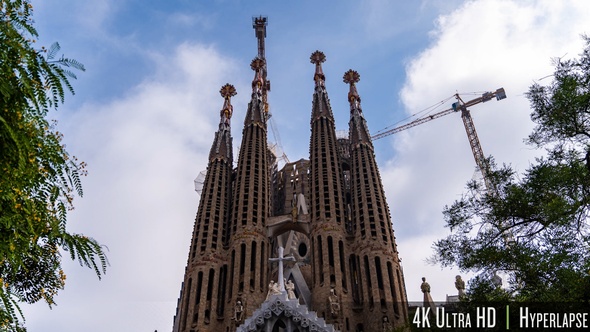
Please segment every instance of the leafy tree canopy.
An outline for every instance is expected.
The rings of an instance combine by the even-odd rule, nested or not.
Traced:
[[[497,189],[497,193],[485,190],[479,182],[469,182],[464,196],[443,210],[444,218],[452,233],[434,244],[435,253],[434,260],[444,266],[455,266],[464,271],[475,272],[479,275],[470,282],[469,299],[476,301],[496,300],[539,301],[583,301],[587,303],[590,299],[590,232],[589,228],[590,204],[590,38],[584,36],[585,48],[578,58],[570,60],[556,59],[553,80],[549,85],[533,84],[527,93],[532,109],[531,118],[537,125],[525,142],[535,147],[546,149],[548,155],[538,160],[520,176],[509,166],[498,167],[489,159],[490,179]],[[499,271],[508,275],[508,289],[500,289],[493,285],[492,276]]]
[[[60,48],[57,42],[48,48],[36,46],[37,32],[33,26],[32,6],[28,0],[0,0],[0,330],[24,330],[19,321],[19,302],[32,303],[42,300],[51,306],[58,291],[63,288],[66,277],[61,267],[61,250],[69,253],[70,257],[93,269],[99,277],[105,272],[107,262],[102,247],[95,240],[82,235],[69,233],[66,229],[66,213],[72,208],[74,195],[82,195],[80,176],[85,174],[85,164],[70,156],[61,142],[62,134],[57,131],[55,124],[46,119],[48,111],[63,103],[66,91],[74,92],[69,80],[76,78],[72,70],[84,70],[83,65],[75,60],[57,56]]]

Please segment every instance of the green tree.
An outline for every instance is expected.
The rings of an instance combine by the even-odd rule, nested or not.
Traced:
[[[75,195],[83,195],[79,177],[85,174],[85,164],[70,156],[61,142],[62,134],[57,131],[55,125],[46,119],[48,112],[63,102],[66,91],[74,92],[68,80],[77,78],[71,70],[84,70],[83,65],[72,59],[56,57],[60,49],[57,43],[48,48],[35,48],[38,32],[33,28],[32,5],[26,0],[0,0],[0,330],[24,331],[18,318],[23,316],[17,303],[32,303],[42,300],[51,306],[58,291],[64,287],[65,275],[61,267],[61,251],[68,252],[72,259],[78,259],[80,264],[93,268],[99,278],[105,273],[107,262],[103,249],[97,241],[82,235],[69,233],[66,229],[66,211],[73,209],[73,199]]]
[[[590,204],[590,38],[584,36],[585,48],[578,58],[571,60],[555,59],[555,72],[549,85],[533,84],[527,94],[532,110],[531,118],[537,125],[526,141],[534,147],[547,149],[546,156],[539,159],[522,174],[518,174],[509,166],[498,167],[489,159],[491,181],[497,186],[497,194],[486,191],[480,183],[469,182],[464,196],[443,210],[445,220],[452,233],[434,244],[435,253],[434,260],[444,266],[455,266],[464,271],[475,272],[479,275],[470,282],[468,294],[473,301],[496,300],[541,301],[590,301],[590,234],[589,230]],[[492,277],[498,270],[507,274],[509,287],[505,290],[497,289],[492,282]]]

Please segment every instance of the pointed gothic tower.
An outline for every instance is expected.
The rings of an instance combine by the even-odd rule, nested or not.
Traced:
[[[221,88],[220,92],[225,101],[220,114],[220,124],[210,151],[207,172],[194,226],[190,251],[173,331],[182,331],[197,330],[203,326],[217,327],[217,320],[213,320],[213,311],[219,316],[223,316],[225,301],[226,283],[228,266],[223,254],[222,241],[222,235],[224,227],[229,217],[231,198],[231,182],[233,157],[230,121],[233,111],[231,103],[231,97],[237,94],[233,85],[227,84]]]
[[[267,84],[264,78],[265,60],[257,57],[250,64],[255,73],[252,83],[252,92],[243,127],[242,138],[234,188],[233,210],[228,231],[229,241],[230,270],[228,288],[228,302],[233,304],[239,302],[245,304],[247,311],[259,307],[265,298],[266,292],[269,249],[266,231],[266,224],[270,210],[270,201],[269,174],[267,138],[267,105],[265,99]]]
[[[352,215],[354,239],[350,261],[353,273],[352,288],[354,306],[366,308],[368,312],[378,313],[378,315],[363,315],[362,319],[357,320],[355,324],[362,324],[366,331],[377,331],[385,324],[401,325],[407,318],[407,301],[403,277],[392,227],[389,210],[385,197],[382,183],[375,158],[373,146],[361,106],[361,99],[355,86],[361,77],[356,71],[350,70],[344,74],[343,80],[351,86],[348,95],[350,106],[349,137],[350,144]]]
[[[322,52],[316,51],[311,56],[311,61],[316,67],[314,76],[315,86],[312,105],[310,151],[310,209],[311,231],[310,235],[313,254],[312,309],[318,312],[319,316],[324,317],[328,323],[333,323],[336,327],[345,325],[345,313],[349,312],[348,288],[345,259],[345,224],[342,181],[335,128],[334,118],[325,86],[325,77],[322,70],[322,64],[326,58]],[[329,297],[333,292],[340,297],[340,306],[339,310],[330,309]]]

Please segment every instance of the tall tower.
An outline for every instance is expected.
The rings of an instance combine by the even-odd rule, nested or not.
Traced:
[[[217,321],[213,319],[213,310],[216,316],[223,315],[226,295],[227,263],[224,253],[222,241],[222,234],[229,217],[231,197],[232,155],[232,142],[230,122],[233,111],[231,103],[231,97],[237,94],[233,85],[227,84],[221,88],[220,92],[224,100],[223,108],[220,112],[220,122],[210,152],[207,172],[195,221],[190,251],[176,317],[174,331],[186,331],[193,330],[197,327],[206,325],[217,326]]]
[[[312,309],[316,311],[330,323],[344,326],[344,314],[349,310],[348,291],[345,265],[345,225],[342,180],[336,135],[334,118],[325,85],[325,77],[322,70],[322,64],[327,59],[321,51],[315,51],[311,56],[311,62],[315,64],[315,72],[314,76],[315,86],[313,96],[311,119],[310,162],[310,213],[313,275],[312,282]],[[332,292],[340,295],[341,305],[340,312],[331,312],[327,300]]]
[[[252,83],[252,92],[243,127],[242,138],[234,188],[233,210],[228,231],[229,237],[230,277],[227,290],[229,303],[247,303],[246,308],[257,308],[264,300],[266,292],[269,250],[266,232],[266,224],[270,210],[269,167],[268,163],[267,132],[267,105],[263,99],[266,85],[263,76],[264,60],[256,57],[250,64],[255,73]]]
[[[374,154],[374,150],[361,106],[361,99],[355,86],[361,77],[356,71],[350,70],[344,74],[343,80],[351,86],[348,95],[350,106],[349,134],[351,162],[351,183],[352,213],[354,240],[350,257],[351,269],[353,270],[352,291],[353,303],[355,307],[361,307],[380,314],[357,320],[358,324],[363,324],[364,328],[370,331],[380,329],[385,321],[397,325],[403,323],[407,317],[406,298],[405,288],[389,211]]]

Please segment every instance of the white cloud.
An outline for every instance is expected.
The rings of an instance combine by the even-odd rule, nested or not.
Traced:
[[[214,49],[200,45],[182,44],[171,54],[153,54],[155,74],[127,93],[125,97],[104,105],[86,105],[72,114],[61,114],[60,126],[65,133],[69,150],[88,163],[89,177],[82,179],[86,197],[76,200],[77,209],[70,214],[68,224],[71,232],[81,232],[93,237],[109,248],[110,266],[102,281],[98,281],[91,271],[87,271],[65,257],[64,262],[68,278],[66,288],[57,299],[58,306],[50,313],[40,305],[32,306],[27,324],[32,332],[63,325],[62,331],[113,331],[168,330],[173,316],[186,262],[196,209],[199,197],[194,191],[193,180],[206,166],[209,151],[223,101],[218,91],[236,69],[234,61],[221,55]],[[73,323],[68,317],[79,317]]]
[[[584,33],[590,12],[590,4],[583,1],[504,1],[469,1],[450,14],[440,17],[436,29],[432,33],[432,44],[407,64],[407,79],[400,96],[409,113],[414,113],[450,96],[455,92],[492,91],[500,87],[506,88],[507,99],[473,106],[471,110],[484,153],[495,156],[497,163],[511,163],[522,172],[539,152],[532,150],[522,142],[534,125],[529,119],[530,109],[524,94],[533,81],[553,73],[551,58],[565,55],[575,56],[583,49],[580,34]],[[443,228],[442,208],[446,204],[451,204],[464,190],[465,183],[473,177],[475,164],[459,113],[452,114],[414,128],[395,137],[392,143],[397,155],[381,169],[385,184],[390,194],[389,199],[404,266],[406,284],[409,300],[421,300],[420,279],[424,274],[433,286],[433,296],[436,301],[444,301],[444,293],[454,293],[453,278],[457,271],[436,272],[422,261],[433,253],[429,245],[434,241],[425,239],[442,238],[448,231]],[[463,100],[474,99],[478,95],[466,95]],[[424,249],[416,251],[416,243],[422,244]],[[437,285],[440,278],[449,279],[443,284]],[[445,292],[437,287],[447,287]]]

